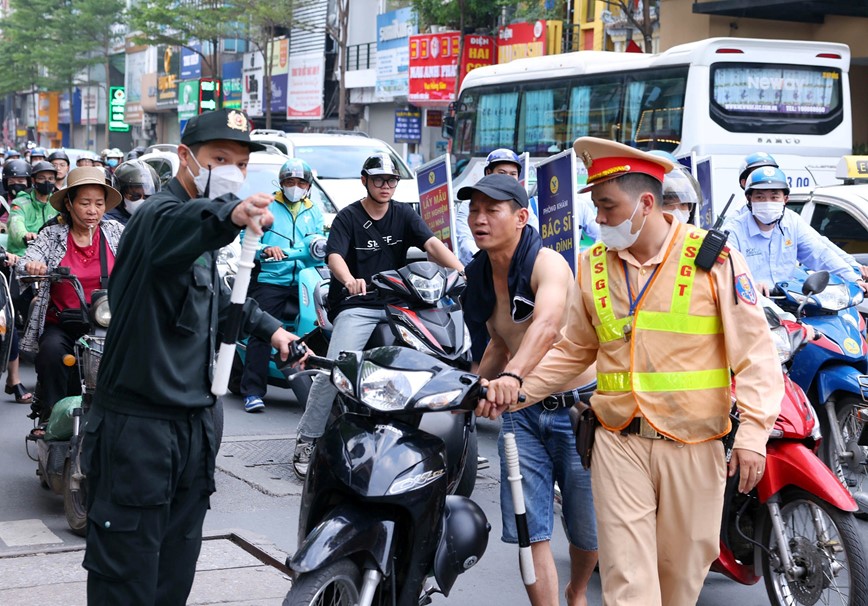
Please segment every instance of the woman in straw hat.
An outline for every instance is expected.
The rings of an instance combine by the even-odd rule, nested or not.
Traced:
[[[111,272],[123,226],[103,216],[121,201],[120,192],[106,184],[103,168],[81,167],[72,170],[67,177],[67,187],[52,194],[49,201],[60,214],[56,223],[46,225],[16,265],[20,274],[43,275],[59,266],[68,267],[81,283],[88,303],[94,290],[101,288],[101,280]],[[60,324],[60,314],[63,310],[77,308],[81,305],[68,281],[60,281],[40,290],[27,324],[21,346],[26,351],[37,352],[35,364],[39,384],[34,409],[42,423],[46,421],[54,404],[68,394],[68,369],[62,361],[64,355],[72,353],[74,338]]]

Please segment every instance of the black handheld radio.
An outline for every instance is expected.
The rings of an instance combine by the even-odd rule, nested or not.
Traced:
[[[697,254],[695,261],[696,267],[710,272],[724,248],[728,238],[728,232],[719,230],[725,218],[726,213],[736,195],[732,194],[722,212],[718,217],[714,225],[706,234],[702,244]]]

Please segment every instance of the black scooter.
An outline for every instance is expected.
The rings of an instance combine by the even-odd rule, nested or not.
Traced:
[[[462,475],[463,457],[450,457],[443,439],[419,427],[425,413],[472,411],[483,394],[478,377],[418,351],[389,345],[364,352],[344,352],[335,360],[311,357],[306,365],[331,370],[331,381],[339,391],[336,419],[317,442],[304,487],[299,523],[299,548],[286,564],[297,574],[283,606],[390,604],[400,606],[428,605],[434,592],[448,596],[458,575],[475,565],[486,549],[490,527],[481,508],[468,498],[451,494]],[[430,575],[437,586],[424,587]]]
[[[470,337],[465,324],[459,298],[466,285],[463,277],[455,269],[446,269],[432,262],[413,262],[402,268],[378,273],[372,277],[368,290],[376,289],[382,297],[393,301],[385,306],[387,318],[379,323],[365,346],[365,350],[394,345],[415,349],[457,369],[469,371],[471,363],[470,350]],[[469,497],[474,490],[478,467],[478,439],[473,415],[430,415],[422,419],[421,426],[425,431],[443,437],[447,447],[447,456],[451,461],[465,460],[459,480],[452,488],[453,493]],[[310,372],[300,372],[291,376],[289,380],[298,400],[304,402],[310,389]],[[316,353],[322,353],[328,348],[321,330],[317,329],[303,337],[309,348]],[[317,317],[323,318],[327,315],[324,308],[328,287],[324,285],[318,289],[314,297]]]

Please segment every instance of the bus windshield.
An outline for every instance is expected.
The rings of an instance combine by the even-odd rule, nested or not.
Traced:
[[[730,132],[755,132],[797,134],[827,134],[843,121],[842,83],[841,71],[835,68],[754,63],[724,63],[712,66],[710,83],[711,89],[711,118]]]
[[[615,140],[640,149],[673,151],[680,142],[688,67],[680,67],[588,76],[569,79],[521,82],[468,89],[463,92],[456,106],[456,121],[453,151],[457,160],[474,156],[483,156],[494,149],[504,147],[514,149],[519,153],[528,152],[535,157],[543,157],[557,153],[569,147],[578,136],[595,136]]]

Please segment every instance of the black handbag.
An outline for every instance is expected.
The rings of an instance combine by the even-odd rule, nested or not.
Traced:
[[[65,309],[58,313],[59,324],[75,341],[89,332],[91,328],[91,324],[88,309],[78,307]],[[106,238],[104,232],[100,229],[100,270],[101,274],[100,281],[100,287],[107,290],[108,284],[108,277],[106,243]]]

